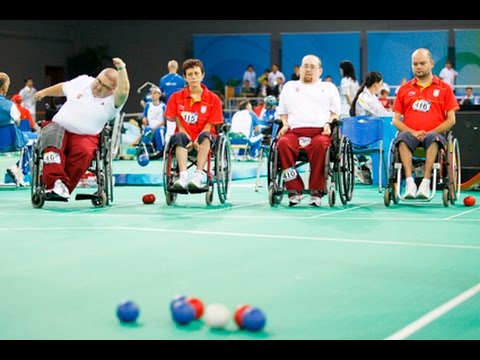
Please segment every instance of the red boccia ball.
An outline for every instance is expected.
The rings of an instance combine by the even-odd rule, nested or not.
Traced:
[[[467,206],[471,206],[475,205],[476,201],[475,197],[471,195],[470,195],[466,197],[465,197],[463,201],[464,205]]]
[[[243,304],[238,306],[237,307],[234,314],[234,320],[237,325],[239,328],[243,328],[243,314],[248,310],[252,307],[251,306],[247,304]]]
[[[151,194],[145,194],[142,198],[142,200],[144,204],[152,204],[154,203],[156,199],[155,195],[150,193]]]
[[[194,308],[195,314],[195,319],[199,319],[203,314],[204,312],[204,305],[202,301],[198,298],[194,297],[188,297],[186,301]]]

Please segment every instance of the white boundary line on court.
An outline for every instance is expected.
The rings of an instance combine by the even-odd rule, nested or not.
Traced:
[[[477,207],[477,208],[461,212],[461,213],[453,215],[449,217],[442,219],[445,220],[450,220],[466,214],[480,210],[480,207]]]
[[[395,333],[386,338],[385,340],[403,340],[426,326],[433,321],[437,319],[446,313],[480,292],[480,283],[479,283],[452,299],[433,310],[429,312],[417,320],[411,323]]]
[[[295,240],[308,240],[330,242],[367,244],[382,245],[409,246],[416,247],[448,248],[480,250],[480,246],[470,245],[441,244],[427,243],[413,243],[397,241],[389,241],[361,240],[354,239],[323,237],[316,237],[292,235],[268,234],[242,233],[213,231],[191,230],[178,229],[158,228],[127,227],[117,226],[99,227],[95,226],[87,228],[81,227],[6,227],[0,228],[0,232],[7,231],[63,231],[98,231],[103,230],[108,231],[112,230],[125,231],[132,231],[136,232],[140,231],[155,232],[168,232],[190,234],[226,236],[276,239]]]

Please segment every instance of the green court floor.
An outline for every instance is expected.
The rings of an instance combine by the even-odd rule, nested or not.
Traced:
[[[285,199],[277,208],[269,207],[266,189],[254,192],[252,179],[234,182],[228,202],[221,206],[215,193],[213,206],[206,206],[204,195],[179,195],[175,206],[166,206],[162,187],[115,187],[115,201],[112,207],[94,209],[89,201],[47,202],[42,209],[32,209],[29,190],[0,191],[0,284],[2,303],[0,310],[0,339],[269,339],[480,339],[480,218],[479,193],[472,192],[478,203],[473,207],[465,207],[461,202],[447,208],[443,207],[440,191],[431,203],[404,203],[386,208],[383,204],[383,197],[374,186],[356,186],[351,204],[330,208],[325,200],[321,208],[309,208],[307,198],[297,207],[289,208]],[[201,319],[183,327],[173,322],[169,311],[170,300],[177,294],[199,297],[205,305],[217,303],[225,304],[233,313],[237,305],[247,303],[261,308],[268,317],[264,331],[253,333],[237,329],[232,319],[224,330],[211,330]],[[136,325],[123,325],[116,319],[115,308],[122,298],[138,302],[140,315]],[[146,193],[155,193],[158,200],[152,205],[142,204],[141,197]]]

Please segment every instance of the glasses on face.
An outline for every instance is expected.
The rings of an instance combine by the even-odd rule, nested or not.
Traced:
[[[110,91],[112,91],[115,89],[109,86],[104,83],[97,77],[96,80],[101,86]]]
[[[319,69],[319,67],[315,65],[306,64],[302,64],[302,66],[301,67],[306,70],[314,70]]]

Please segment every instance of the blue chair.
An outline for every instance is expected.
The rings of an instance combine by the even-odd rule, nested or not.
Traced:
[[[18,169],[22,171],[25,175],[29,173],[29,169],[30,153],[29,148],[30,142],[28,137],[23,133],[19,129],[15,124],[7,124],[3,125],[0,125],[0,153],[4,153],[15,152],[20,151],[19,160],[17,164]]]
[[[370,116],[356,116],[342,119],[343,124],[341,128],[342,133],[351,141],[354,155],[371,155],[378,154],[378,184],[379,192],[382,192],[382,166],[386,172],[383,145],[383,137],[384,123],[382,118]],[[372,161],[373,164],[376,163]]]
[[[24,132],[28,132],[32,131],[29,120],[27,119],[22,119],[18,127],[20,131]]]

